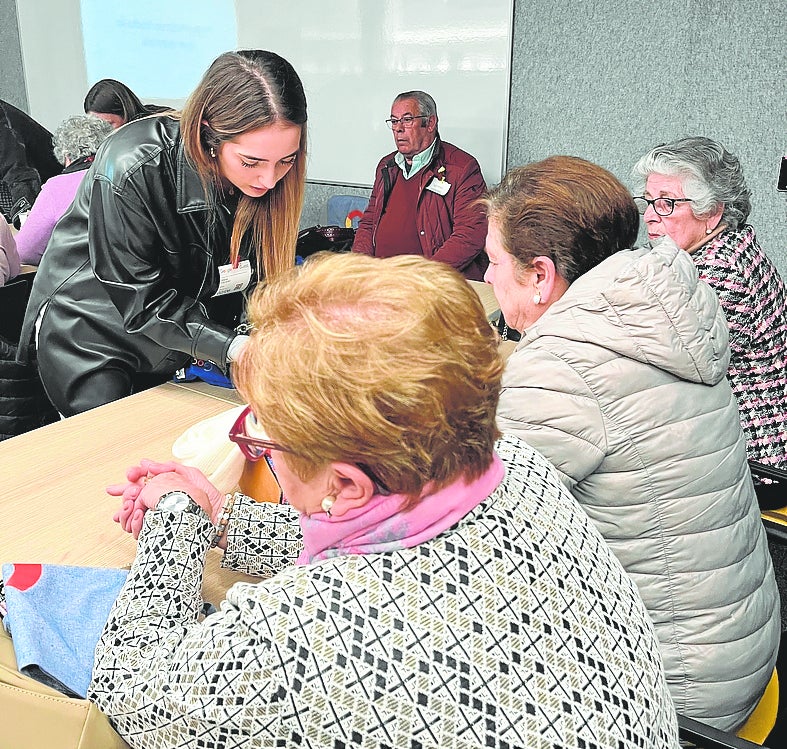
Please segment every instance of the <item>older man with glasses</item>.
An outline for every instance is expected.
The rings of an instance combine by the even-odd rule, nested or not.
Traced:
[[[369,203],[359,224],[353,247],[354,251],[380,257],[409,254],[419,255],[444,262],[454,267],[470,280],[482,280],[487,263],[484,247],[487,225],[483,210],[475,202],[486,190],[479,164],[474,157],[439,137],[436,103],[430,95],[422,91],[408,91],[398,95],[394,100],[387,123],[392,130],[396,149],[379,162]]]

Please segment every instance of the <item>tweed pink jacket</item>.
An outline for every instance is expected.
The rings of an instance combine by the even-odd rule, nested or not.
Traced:
[[[778,271],[759,245],[753,228],[747,225],[737,230],[727,230],[690,255],[700,275],[716,292],[728,322],[731,357],[728,376],[739,406],[741,421],[746,436],[748,457],[765,464],[787,468],[787,291]]]

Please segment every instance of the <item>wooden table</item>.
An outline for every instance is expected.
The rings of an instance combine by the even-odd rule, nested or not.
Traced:
[[[493,315],[500,310],[499,304],[494,294],[493,288],[491,285],[484,282],[469,280],[468,282],[478,295],[482,303],[487,317],[491,320]],[[512,340],[500,341],[499,351],[505,361],[515,349],[517,342]]]
[[[477,281],[469,280],[468,283],[478,295],[482,303],[484,310],[488,317],[499,310],[499,305],[495,296],[492,286],[482,281]]]
[[[127,567],[133,560],[137,543],[111,519],[120,502],[105,493],[105,486],[122,481],[128,467],[143,458],[163,460],[172,459],[171,446],[185,430],[200,421],[223,412],[241,402],[235,391],[200,382],[185,384],[168,383],[0,443],[0,563],[50,563],[86,566]],[[205,599],[217,604],[233,581],[254,579],[219,567],[221,552],[215,549],[208,553],[204,587]],[[488,314],[498,308],[491,286],[481,282],[472,282]]]
[[[105,487],[123,480],[126,468],[142,458],[165,460],[172,459],[171,445],[186,429],[201,420],[219,414],[240,403],[236,392],[199,382],[186,385],[168,383],[0,443],[0,562],[52,563],[84,566],[127,567],[134,559],[136,542],[111,519],[119,500],[106,494]],[[208,553],[204,589],[205,599],[218,604],[233,581],[253,578],[220,568],[221,551],[213,550]]]

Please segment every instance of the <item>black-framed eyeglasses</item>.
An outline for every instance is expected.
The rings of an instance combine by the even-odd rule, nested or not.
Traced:
[[[643,196],[636,196],[634,201],[640,214],[644,215],[649,205],[652,206],[656,214],[662,217],[670,216],[673,212],[676,203],[689,202],[693,202],[693,199],[683,198],[673,198],[661,197],[654,199],[649,199]]]
[[[264,438],[259,438],[248,434],[249,421],[253,427],[258,424],[250,406],[246,406],[241,412],[229,432],[229,439],[238,445],[245,458],[254,462],[264,458],[271,460],[271,450],[280,451],[295,454],[293,450],[275,441]],[[357,463],[358,468],[372,480],[380,493],[390,494],[390,491],[386,485],[372,470],[369,466],[363,463]]]
[[[390,129],[395,129],[400,123],[404,128],[408,129],[413,127],[415,120],[422,119],[428,119],[429,115],[419,115],[415,116],[409,115],[404,115],[402,118],[396,118],[392,117],[385,120]]]

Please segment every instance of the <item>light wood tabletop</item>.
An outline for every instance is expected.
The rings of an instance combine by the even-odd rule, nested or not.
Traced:
[[[499,309],[499,305],[495,296],[492,286],[482,281],[478,281],[468,280],[468,284],[474,289],[478,295],[484,308],[484,310],[488,317],[495,313]]]
[[[170,460],[172,444],[187,429],[199,421],[226,411],[241,402],[235,391],[200,383],[184,385],[168,383],[5,441],[0,442],[0,563],[45,563],[107,567],[127,567],[134,559],[136,542],[111,519],[119,504],[117,499],[106,494],[105,487],[123,480],[126,468],[142,459]],[[218,604],[233,581],[253,578],[220,568],[221,551],[213,550],[208,553],[204,589],[205,600]]]
[[[181,384],[171,382],[16,437],[0,443],[0,563],[40,563],[108,567],[128,567],[135,556],[136,542],[111,519],[120,502],[105,493],[105,486],[122,481],[127,468],[141,459],[171,460],[173,443],[190,427],[242,403],[236,391],[199,382]],[[220,567],[221,552],[215,549],[208,553],[203,592],[206,600],[218,604],[233,581],[254,579]],[[490,285],[472,282],[488,314],[498,306]]]

